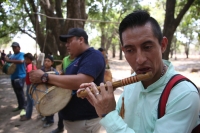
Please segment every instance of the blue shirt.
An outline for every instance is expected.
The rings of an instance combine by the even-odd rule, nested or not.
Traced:
[[[159,119],[157,118],[158,110],[158,105],[159,99],[163,90],[170,79],[173,75],[177,74],[172,65],[169,61],[164,61],[168,68],[165,74],[158,80],[149,86],[145,89],[141,81],[136,83],[131,84],[124,87],[124,91],[119,100],[115,110],[109,113],[102,119],[101,118],[100,124],[106,129],[107,133],[191,133],[191,131],[198,123],[199,118],[198,116],[200,109],[200,99],[197,90],[193,85],[193,84],[187,81],[183,81],[178,84],[174,86],[170,93],[166,106],[166,111],[164,116]],[[122,103],[122,95],[124,98],[124,103],[125,109],[124,120],[119,115]]]
[[[100,85],[101,81],[102,83],[104,79],[105,65],[105,63],[103,55],[99,51],[94,49],[95,48],[90,48],[80,55],[67,67],[66,71],[66,75],[76,75],[80,73],[87,75],[88,75],[94,78],[94,81],[93,81],[96,85]],[[82,99],[77,97],[76,92],[77,91],[73,91],[71,100],[69,102],[66,107],[62,110],[61,111],[61,115],[63,116],[64,120],[74,121],[79,120],[87,120],[95,118],[99,117],[98,116],[96,113],[95,108],[89,103],[87,99]]]
[[[15,72],[11,75],[11,80],[13,80],[19,78],[25,78],[26,76],[26,72],[25,63],[19,63],[21,64],[16,64],[16,68]],[[23,60],[24,62],[24,53],[20,52],[19,53],[11,55],[10,60]]]

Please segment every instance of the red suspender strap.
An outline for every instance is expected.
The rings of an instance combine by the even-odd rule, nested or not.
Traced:
[[[167,103],[170,92],[174,86],[181,82],[182,81],[186,80],[187,81],[191,82],[192,83],[190,80],[183,76],[179,74],[177,74],[173,76],[169,81],[165,87],[161,95],[158,106],[158,119],[162,117],[163,116],[164,116],[166,108],[166,103]]]
[[[158,109],[158,119],[165,115],[166,106],[167,102],[170,92],[174,86],[181,82],[182,81],[188,81],[192,83],[197,89],[197,91],[199,91],[195,84],[191,81],[185,77],[179,74],[175,75],[169,80],[169,81],[165,87],[163,91],[159,100]],[[192,133],[200,133],[200,123],[199,125],[195,127],[192,131]]]

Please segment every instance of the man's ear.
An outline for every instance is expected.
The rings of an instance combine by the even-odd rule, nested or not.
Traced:
[[[161,49],[162,53],[164,53],[168,45],[168,39],[165,37],[164,36],[161,42]]]
[[[79,37],[79,39],[82,45],[84,42],[84,38],[83,37]]]

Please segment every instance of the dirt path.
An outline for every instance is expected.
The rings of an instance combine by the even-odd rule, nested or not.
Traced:
[[[9,76],[0,74],[0,133],[48,133],[57,127],[57,124],[58,118],[56,113],[54,117],[55,118],[55,122],[53,126],[47,128],[43,128],[42,125],[43,125],[43,121],[41,119],[37,119],[37,113],[34,107],[34,110],[33,115],[31,120],[23,122],[19,121],[20,116],[18,112],[12,112],[13,108],[17,106],[16,98],[12,88],[10,84],[10,80]],[[176,70],[178,71],[189,78],[199,87],[200,87],[199,76],[200,78],[200,73],[198,72],[192,73],[190,72],[192,68],[200,68],[200,63],[199,59],[195,58],[197,59],[187,59],[189,60],[184,59],[180,59],[177,61],[171,60],[174,65]],[[125,60],[111,59],[110,62],[111,71],[113,76],[113,81],[128,77],[131,73],[131,69],[128,64]],[[123,88],[118,88],[115,92],[116,101],[118,99],[123,90]],[[102,127],[101,133],[106,133],[106,132]],[[67,131],[63,132],[67,133]]]

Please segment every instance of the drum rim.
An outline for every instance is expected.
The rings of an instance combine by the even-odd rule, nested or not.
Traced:
[[[36,109],[38,112],[39,113],[44,116],[48,116],[56,113],[63,109],[70,101],[72,97],[71,92],[72,94],[72,90],[68,89],[66,90],[68,90],[70,94],[69,97],[65,97],[67,98],[62,100],[66,100],[66,101],[65,105],[62,105],[64,106],[57,111],[58,110],[56,110],[50,114],[46,114],[42,111],[40,102],[41,102],[44,97],[45,99],[45,95],[48,93],[49,93],[55,89],[56,89],[57,86],[52,85],[49,89],[47,93],[42,94],[42,95],[39,99],[39,100],[32,98],[33,99],[35,104]],[[33,85],[37,85],[34,87],[36,87],[41,84],[44,84],[42,83],[38,84],[31,84],[31,86],[29,90],[29,94],[31,95],[31,97],[33,96],[30,93],[30,91],[33,91],[33,93],[32,94],[34,93],[33,87]],[[58,87],[61,89],[64,89],[62,88]],[[70,100],[67,101],[68,98]]]

